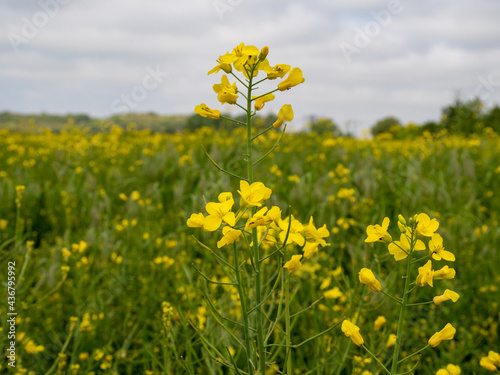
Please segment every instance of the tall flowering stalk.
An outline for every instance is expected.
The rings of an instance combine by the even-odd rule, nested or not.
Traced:
[[[272,347],[286,347],[286,374],[292,374],[291,349],[302,344],[293,345],[290,341],[290,296],[288,280],[291,274],[300,268],[304,260],[311,257],[319,246],[328,246],[324,238],[330,235],[325,226],[316,229],[311,216],[309,223],[304,225],[291,215],[282,219],[282,210],[275,206],[268,208],[265,204],[273,192],[263,182],[255,181],[254,168],[278,146],[284,134],[287,122],[292,121],[294,116],[290,103],[282,106],[274,123],[259,133],[253,126],[253,117],[270,101],[276,99],[273,93],[285,91],[304,82],[301,70],[284,64],[271,66],[267,60],[268,46],[261,49],[243,43],[217,59],[218,64],[208,74],[223,72],[220,83],[215,84],[213,88],[219,103],[238,106],[245,114],[245,122],[223,116],[219,110],[211,108],[204,103],[197,105],[194,112],[211,119],[225,118],[246,129],[245,159],[246,169],[245,173],[224,170],[207,152],[207,157],[220,171],[238,180],[239,208],[234,211],[235,201],[231,192],[222,192],[218,197],[218,202],[210,202],[206,204],[207,217],[202,213],[194,213],[187,221],[187,226],[209,232],[221,231],[222,237],[217,243],[218,250],[228,245],[233,247],[233,261],[228,260],[226,253],[213,250],[207,245],[199,243],[216,257],[226,270],[232,273],[233,282],[216,282],[195,268],[207,282],[235,287],[238,291],[241,308],[241,332],[229,326],[224,322],[218,321],[223,327],[243,348],[246,361],[246,370],[241,369],[232,354],[228,351],[225,364],[237,373],[264,374],[269,364],[265,360]],[[258,156],[254,147],[255,140],[272,130],[283,127],[281,134],[271,148]],[[275,317],[272,319],[264,314],[263,307],[269,302],[278,283],[278,279],[282,281]],[[263,261],[274,257],[278,266],[278,277],[275,282],[263,279]],[[279,320],[285,318],[285,344],[268,343]],[[278,85],[264,93],[256,93],[259,85],[276,79],[283,79]],[[211,348],[217,355],[222,356],[215,346],[207,343],[207,347]],[[305,341],[308,341],[325,333],[331,328]],[[250,279],[250,287],[244,282],[244,278]],[[265,78],[257,79],[258,74],[263,73]],[[245,266],[248,262],[251,266],[251,273]],[[275,285],[266,291],[264,285]],[[237,81],[230,83],[230,76]],[[222,316],[217,310],[213,315]],[[240,340],[240,332],[245,338]],[[208,304],[215,310],[213,303]],[[298,247],[299,254],[294,254]]]
[[[362,346],[379,364],[387,374],[393,375],[398,373],[398,369],[402,363],[430,347],[434,348],[443,341],[453,339],[456,329],[449,323],[440,331],[431,336],[426,345],[412,354],[400,359],[401,349],[404,343],[405,325],[405,317],[408,309],[414,306],[429,304],[438,305],[449,300],[456,302],[460,296],[456,292],[446,289],[443,294],[434,297],[432,301],[418,302],[410,302],[410,297],[419,287],[434,286],[434,281],[441,279],[453,279],[455,275],[455,270],[447,265],[438,270],[434,270],[432,260],[455,261],[454,254],[444,249],[442,236],[435,233],[439,226],[438,220],[430,218],[427,214],[421,213],[413,217],[407,222],[402,215],[398,216],[398,226],[400,233],[400,239],[395,241],[389,232],[390,219],[386,217],[381,224],[368,225],[366,243],[381,242],[387,244],[389,253],[394,257],[395,261],[406,261],[406,271],[403,276],[404,282],[402,297],[393,296],[387,293],[371,270],[364,268],[359,272],[359,279],[362,284],[366,284],[372,291],[386,295],[399,306],[399,314],[396,334],[388,342],[395,346],[390,369],[385,366],[366,346],[357,326],[352,325],[343,330],[358,346]],[[425,264],[418,268],[418,276],[414,276],[414,271],[415,264],[422,264],[425,260]],[[426,247],[425,242],[426,238],[430,238]],[[427,253],[420,253],[427,250]]]

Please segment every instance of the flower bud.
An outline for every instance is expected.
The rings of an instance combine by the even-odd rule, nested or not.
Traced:
[[[232,71],[232,66],[229,64],[221,64],[220,67],[225,73],[230,74]]]
[[[406,221],[404,217],[400,214],[398,216],[398,221],[402,224],[406,226]]]
[[[259,61],[261,62],[265,60],[269,52],[269,50],[268,46],[264,46],[266,47],[263,47],[260,53],[259,57]]]

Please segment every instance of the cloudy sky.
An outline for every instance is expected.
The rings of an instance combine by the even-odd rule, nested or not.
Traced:
[[[438,120],[442,107],[452,102],[457,95],[463,99],[478,96],[489,106],[500,102],[500,0],[494,0],[277,0],[273,1],[253,0],[3,0],[0,4],[0,110],[21,113],[85,113],[99,117],[120,113],[153,111],[162,114],[191,114],[195,105],[204,102],[213,108],[220,108],[211,86],[220,81],[220,75],[205,74],[216,64],[215,59],[241,43],[270,47],[269,60],[272,65],[282,63],[301,67],[306,83],[278,95],[275,102],[267,104],[263,111],[277,111],[285,102],[293,105],[298,127],[312,115],[332,118],[344,129],[358,134],[384,116],[394,115],[404,123]]]

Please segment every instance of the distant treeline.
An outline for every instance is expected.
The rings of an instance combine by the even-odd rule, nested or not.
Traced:
[[[58,132],[76,127],[81,128],[93,133],[107,130],[114,126],[119,126],[125,129],[132,128],[138,130],[148,129],[153,132],[172,133],[183,131],[192,131],[204,126],[230,130],[239,125],[227,119],[214,120],[202,117],[196,114],[188,115],[160,115],[152,112],[146,113],[136,113],[117,115],[103,119],[93,118],[85,114],[78,114],[56,115],[43,113],[30,115],[1,112],[0,117],[0,129],[7,129],[18,132],[33,132],[38,133],[48,128],[53,132]],[[482,133],[486,128],[500,134],[500,107],[496,105],[488,110],[478,98],[465,101],[457,99],[450,105],[442,109],[440,119],[422,124],[411,123],[403,125],[396,117],[388,116],[378,121],[372,126],[370,131],[373,136],[401,139],[428,134],[442,133],[468,135],[476,133]],[[313,131],[319,133],[332,133],[336,136],[350,137],[352,135],[342,131],[333,119],[311,116],[303,131]],[[264,128],[269,126],[277,119],[273,113],[266,116],[257,115],[254,119],[256,127]],[[234,118],[243,122],[247,119],[243,116]]]

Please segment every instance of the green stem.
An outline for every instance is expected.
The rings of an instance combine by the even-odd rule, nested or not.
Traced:
[[[248,365],[248,372],[250,375],[253,371],[252,361],[256,362],[252,357],[252,349],[250,341],[250,334],[249,329],[247,309],[246,302],[246,297],[244,293],[243,287],[239,270],[239,265],[238,254],[236,244],[233,243],[233,247],[235,268],[235,272],[237,280],[238,286],[238,290],[240,297],[244,329],[245,342],[246,354]]]
[[[363,344],[362,346],[376,361],[388,374],[392,374],[391,373],[377,357]]]
[[[400,362],[397,363],[401,363],[406,360],[418,354],[429,347],[431,346],[429,344],[424,347],[420,349],[412,354],[398,361]]]
[[[16,252],[22,245],[22,239],[23,223],[21,217],[21,204],[20,200],[18,197],[16,200],[16,206],[17,204],[16,212],[15,236],[14,234],[15,241],[15,246]],[[17,201],[17,199],[19,199],[19,201]]]
[[[386,296],[393,300],[399,304],[403,303],[402,302],[401,300],[388,294],[382,290],[380,292]]]
[[[290,295],[289,286],[290,274],[288,271],[285,277],[285,323],[286,341],[286,345],[291,345],[291,335],[290,312]],[[287,375],[293,375],[292,364],[291,352],[292,354],[291,347],[287,347],[286,360],[287,371],[286,372]]]
[[[407,304],[407,306],[416,306],[425,305],[432,304],[435,302],[431,301],[428,301],[426,302],[417,303]]]
[[[274,128],[275,127],[271,126],[269,127],[263,131],[252,138],[252,141],[256,139],[262,135],[266,133]]]
[[[257,342],[259,357],[259,364],[258,368],[261,374],[265,375],[266,367],[266,357],[264,340],[263,319],[263,313],[261,304],[262,300],[261,279],[261,265],[257,232],[257,228],[252,228],[252,237],[253,255],[255,267],[255,297],[257,306],[256,313]],[[252,102],[251,98],[252,88],[252,82],[254,67],[248,74],[249,78],[247,98],[246,118],[247,126],[247,156],[248,178],[248,182],[250,185],[254,182],[252,152]],[[252,210],[252,216],[256,213],[255,206]]]
[[[411,259],[415,242],[414,240],[414,236],[413,234],[410,243],[411,245],[409,255],[407,259],[407,268],[404,288],[403,299],[401,303],[400,313],[398,322],[396,342],[390,374],[395,375],[397,371],[397,369],[399,362],[398,362],[401,346],[401,340],[403,331],[404,323],[404,319],[408,302],[409,294],[408,292],[411,281],[410,283],[411,263],[412,265]]]
[[[219,117],[236,123],[241,125],[246,126],[246,123],[243,122],[229,117],[227,117],[223,115],[222,115]]]

